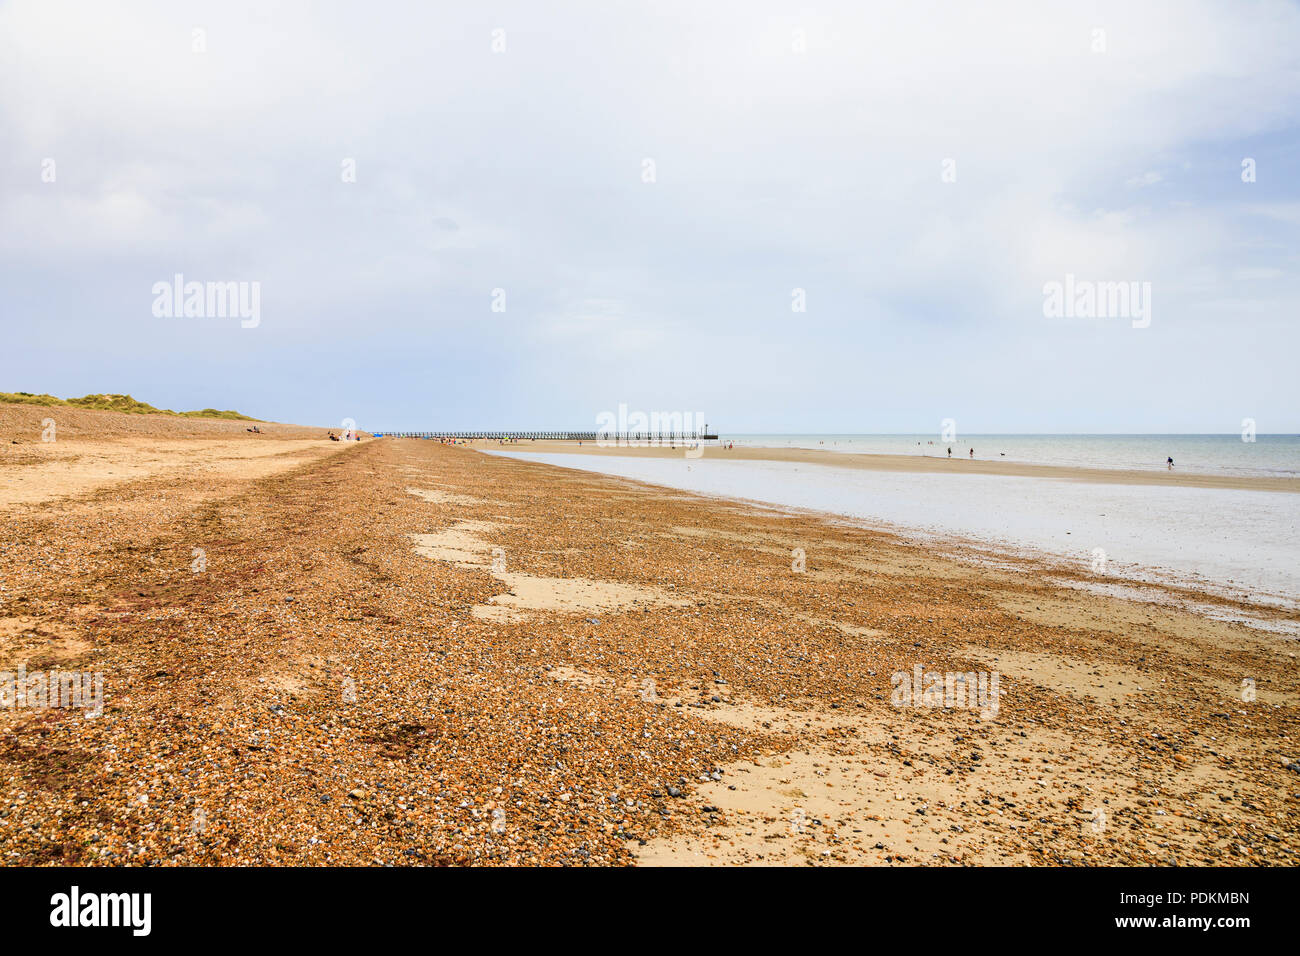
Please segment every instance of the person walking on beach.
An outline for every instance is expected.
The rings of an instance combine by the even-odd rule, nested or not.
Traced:
[[[1167,457],[1167,464],[1168,470],[1172,470],[1173,466],[1173,461],[1172,457]]]
[[[952,457],[952,450],[950,446],[947,451],[947,457],[950,458]]]
[[[972,460],[973,460],[974,456],[974,452],[973,447],[971,447],[969,455]]]

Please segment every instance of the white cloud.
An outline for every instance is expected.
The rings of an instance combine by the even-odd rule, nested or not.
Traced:
[[[1078,9],[1044,3],[833,5],[812,12],[777,2],[503,5],[491,13],[413,3],[382,6],[364,15],[343,3],[127,5],[18,0],[0,8],[1,249],[16,271],[73,275],[83,287],[123,273],[230,272],[264,280],[284,312],[263,325],[343,343],[362,311],[371,335],[485,337],[484,289],[510,289],[510,327],[530,321],[538,366],[608,329],[611,349],[644,355],[625,375],[647,382],[680,357],[687,333],[750,359],[712,368],[739,401],[765,401],[754,367],[825,390],[813,368],[826,350],[881,359],[883,336],[903,367],[912,342],[898,330],[928,323],[971,331],[951,375],[975,377],[981,359],[1030,358],[1042,345],[1006,328],[1033,329],[1043,282],[1063,275],[1152,281],[1159,291],[1166,349],[1179,349],[1178,324],[1212,321],[1198,303],[1242,298],[1233,282],[1272,278],[1250,289],[1251,316],[1289,307],[1297,296],[1293,265],[1258,247],[1259,225],[1300,223],[1291,171],[1261,161],[1259,184],[1238,182],[1243,141],[1294,128],[1300,102],[1300,13],[1291,3],[1114,2]],[[96,323],[69,309],[85,335],[146,357],[158,343],[125,341],[119,329],[136,304],[105,296]],[[1191,173],[1212,163],[1243,196],[1235,208]],[[789,288],[807,287],[811,308],[798,336],[790,334]],[[575,374],[554,392],[581,402],[584,378]],[[39,182],[40,158],[58,159],[58,183]],[[507,29],[507,53],[492,54],[490,30]],[[207,30],[207,53],[191,52],[192,27]],[[356,158],[357,182],[340,182],[340,161]],[[641,159],[656,159],[657,183],[641,182]],[[1093,28],[1106,29],[1106,52],[1090,50]],[[940,180],[944,159],[955,160],[956,182]]]

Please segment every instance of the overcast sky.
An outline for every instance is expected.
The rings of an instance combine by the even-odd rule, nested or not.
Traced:
[[[601,410],[698,411],[722,431],[936,432],[948,417],[963,431],[1235,431],[1251,416],[1261,432],[1300,432],[1300,6],[1286,2],[765,3],[760,0],[623,3],[70,3],[35,0],[0,3],[0,314],[9,345],[1,389],[72,395],[118,391],[172,409],[228,406],[265,419],[363,427],[593,427]],[[1070,274],[1083,281],[1151,283],[1150,319],[1045,317],[1044,286]],[[179,273],[188,281],[260,282],[260,319],[155,316],[153,287]]]

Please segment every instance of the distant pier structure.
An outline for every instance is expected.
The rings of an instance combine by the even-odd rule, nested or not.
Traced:
[[[494,441],[503,440],[522,441],[529,440],[598,442],[621,445],[637,444],[686,443],[719,439],[718,435],[708,433],[707,426],[703,431],[688,433],[635,432],[617,433],[590,431],[473,430],[467,431],[373,431],[375,438],[385,437],[427,439],[489,440]]]

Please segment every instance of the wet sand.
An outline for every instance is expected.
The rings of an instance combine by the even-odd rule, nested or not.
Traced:
[[[1300,478],[1196,474],[1182,471],[1146,471],[1072,467],[956,457],[951,459],[921,455],[891,455],[844,453],[814,449],[737,447],[729,450],[705,443],[703,456],[728,460],[778,461],[893,472],[1000,475],[1046,478],[1104,483],[1195,487],[1300,493]],[[664,458],[683,457],[685,448],[641,447],[602,447],[595,444],[563,441],[522,441],[505,445],[479,441],[469,447],[495,448],[515,451]]]

